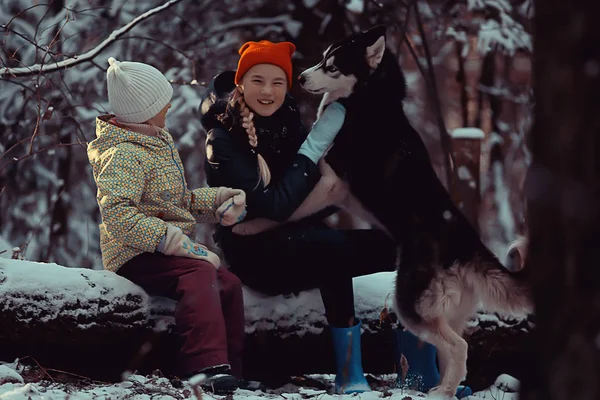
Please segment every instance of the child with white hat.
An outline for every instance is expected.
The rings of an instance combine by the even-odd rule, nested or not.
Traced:
[[[121,62],[111,57],[107,74],[108,99],[114,114],[99,116],[96,120],[96,139],[88,144],[88,155],[98,189],[97,198],[101,213],[100,242],[104,267],[138,284],[150,294],[174,298],[177,302],[175,316],[177,331],[182,343],[177,363],[184,377],[203,371],[208,377],[206,385],[216,392],[229,392],[237,387],[237,378],[241,377],[241,353],[244,337],[243,297],[240,280],[225,268],[221,268],[219,257],[201,244],[194,241],[197,222],[217,222],[227,227],[241,221],[245,215],[245,192],[224,187],[189,190],[186,183],[183,166],[172,137],[164,126],[174,89],[164,75],[151,65],[135,62]]]

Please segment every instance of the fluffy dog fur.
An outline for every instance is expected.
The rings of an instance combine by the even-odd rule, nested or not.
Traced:
[[[480,309],[513,315],[525,315],[533,311],[524,270],[511,274],[484,245],[476,231],[455,205],[432,167],[427,150],[421,138],[409,122],[403,110],[403,100],[406,95],[406,81],[395,54],[385,47],[385,27],[375,27],[331,46],[326,50],[320,63],[304,71],[298,79],[305,90],[323,96],[319,112],[336,99],[346,106],[346,121],[326,159],[341,178],[348,181],[353,197],[346,207],[386,229],[398,243],[400,254],[396,280],[395,309],[402,324],[420,338],[437,347],[440,361],[441,383],[430,392],[450,398],[466,375],[467,343],[462,337],[467,321]]]

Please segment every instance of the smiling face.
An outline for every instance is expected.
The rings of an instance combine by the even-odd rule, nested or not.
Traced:
[[[248,70],[244,76],[239,86],[243,93],[244,99],[247,105],[257,114],[264,117],[268,117],[277,111],[282,105],[285,99],[287,92],[287,79],[284,70],[277,66],[270,64],[257,64]]]

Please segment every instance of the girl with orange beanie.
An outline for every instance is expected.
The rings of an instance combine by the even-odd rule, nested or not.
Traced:
[[[245,191],[247,203],[247,220],[263,218],[284,222],[272,229],[254,235],[239,235],[230,227],[216,227],[215,240],[223,251],[231,270],[249,287],[270,295],[290,293],[312,288],[320,288],[328,322],[331,328],[338,369],[335,388],[337,394],[371,390],[362,371],[360,348],[360,323],[355,317],[352,277],[393,269],[396,256],[395,245],[384,232],[377,230],[333,230],[322,221],[345,197],[344,186],[321,159],[343,124],[346,110],[340,103],[333,102],[326,108],[309,133],[304,129],[297,104],[288,92],[292,84],[292,56],[296,47],[290,42],[275,43],[262,41],[245,43],[239,50],[240,57],[237,71],[226,71],[216,76],[202,100],[200,108],[202,123],[207,132],[205,169],[209,186],[234,186]],[[350,363],[346,358],[350,345],[352,349]]]

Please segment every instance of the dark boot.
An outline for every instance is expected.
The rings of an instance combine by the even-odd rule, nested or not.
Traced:
[[[223,366],[210,367],[197,372],[191,375],[206,374],[206,379],[199,384],[203,390],[216,394],[221,395],[232,393],[239,387],[237,378],[231,374],[231,370],[229,365],[221,365]]]
[[[395,354],[398,374],[397,385],[404,388],[417,390],[426,393],[439,383],[440,375],[437,363],[437,349],[432,345],[428,343],[420,341],[416,336],[407,330],[400,328],[393,330],[395,337]],[[456,396],[459,400],[473,394],[472,390],[467,386],[460,385],[457,389]],[[401,357],[405,356],[408,366],[408,372],[403,380],[402,373]]]

